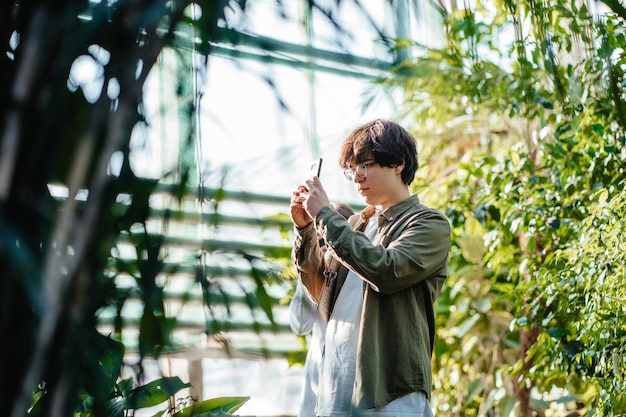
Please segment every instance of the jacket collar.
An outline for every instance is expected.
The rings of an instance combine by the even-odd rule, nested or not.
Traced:
[[[419,199],[416,193],[412,195],[400,202],[390,207],[381,213],[379,217],[379,226],[382,226],[383,224],[392,222],[400,216],[407,210],[411,207],[416,205],[420,203]]]
[[[381,226],[396,219],[412,206],[420,203],[417,194],[413,194],[406,199],[390,207],[381,213],[378,219],[378,226]],[[360,218],[354,227],[359,230],[364,229],[366,224],[373,215],[376,214],[377,210],[375,206],[368,206],[360,212]]]

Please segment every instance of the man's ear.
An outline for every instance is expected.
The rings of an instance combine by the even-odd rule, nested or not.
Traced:
[[[397,174],[401,174],[405,166],[405,161],[402,161],[402,163],[398,165],[395,165],[395,173]]]

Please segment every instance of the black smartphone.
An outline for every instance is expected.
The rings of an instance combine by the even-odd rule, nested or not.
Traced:
[[[317,175],[315,176],[320,177],[321,170],[323,158],[319,158],[317,159],[311,163],[311,167],[310,167],[312,176],[313,175]]]

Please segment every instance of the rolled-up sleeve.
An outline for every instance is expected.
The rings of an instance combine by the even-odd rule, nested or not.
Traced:
[[[305,288],[308,294],[314,301],[318,302],[324,282],[323,270],[324,272],[323,253],[319,246],[315,227],[313,222],[301,229],[294,228],[294,243],[292,251],[292,260],[301,282]]]

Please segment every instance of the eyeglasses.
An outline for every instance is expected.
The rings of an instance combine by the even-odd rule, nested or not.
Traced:
[[[377,163],[376,161],[371,161],[373,162],[369,162],[356,165],[355,169],[348,168],[344,169],[344,175],[349,181],[353,181],[356,174],[360,177],[365,178],[367,174],[368,167]]]

